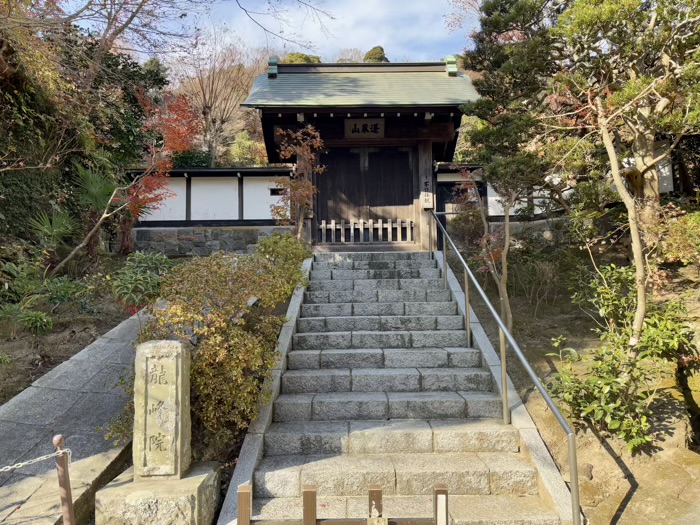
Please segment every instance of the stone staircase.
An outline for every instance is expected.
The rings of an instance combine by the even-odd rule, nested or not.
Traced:
[[[254,519],[302,519],[302,485],[317,486],[319,518],[366,518],[368,484],[382,485],[385,518],[419,518],[432,516],[432,488],[440,482],[448,486],[450,518],[456,525],[558,525],[562,522],[539,492],[538,472],[522,453],[518,429],[502,423],[500,398],[496,393],[490,370],[482,367],[481,351],[467,347],[464,321],[449,290],[444,290],[440,271],[428,252],[377,252],[369,253],[317,253],[287,364],[273,409],[274,421],[264,435],[264,456],[254,472]]]

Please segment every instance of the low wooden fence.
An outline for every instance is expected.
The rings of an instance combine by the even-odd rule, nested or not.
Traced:
[[[353,518],[319,519],[317,515],[317,494],[316,487],[312,485],[304,485],[302,489],[303,519],[299,520],[253,520],[253,486],[239,486],[237,497],[237,525],[244,525],[448,525],[449,518],[448,509],[448,495],[447,486],[442,484],[435,485],[433,491],[433,510],[432,517],[420,518],[394,518],[384,515],[381,486],[373,484],[369,486],[368,495],[367,518]]]
[[[356,221],[334,220],[328,221],[322,220],[318,228],[318,236],[317,241],[321,243],[371,243],[394,242],[414,242],[414,221],[371,219],[367,221]]]

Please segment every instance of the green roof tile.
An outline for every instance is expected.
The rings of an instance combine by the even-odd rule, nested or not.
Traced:
[[[450,77],[446,71],[392,71],[385,65],[385,70],[380,72],[369,72],[358,67],[358,72],[281,72],[274,78],[269,78],[267,74],[257,77],[250,94],[242,106],[259,108],[272,107],[376,107],[457,106],[479,98],[469,77],[462,72]]]

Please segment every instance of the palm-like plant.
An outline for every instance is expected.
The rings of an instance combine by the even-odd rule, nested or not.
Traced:
[[[73,233],[76,227],[75,219],[65,210],[54,209],[51,215],[45,212],[41,212],[36,217],[29,219],[29,224],[34,233],[50,246],[56,246]]]
[[[87,209],[87,225],[88,231],[91,231],[100,220],[102,214],[106,212],[114,193],[116,186],[103,172],[86,168],[78,164],[73,164],[76,170],[75,183],[77,190],[77,195],[79,203]],[[93,257],[97,256],[100,239],[100,234],[97,230],[90,238],[86,246],[89,255]]]
[[[117,186],[102,172],[86,168],[76,163],[74,166],[76,170],[75,181],[79,203],[86,208],[97,213],[103,212],[108,205],[113,192]]]

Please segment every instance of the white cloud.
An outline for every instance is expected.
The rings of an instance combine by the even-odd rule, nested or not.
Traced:
[[[274,19],[257,17],[269,29],[275,31],[282,30],[284,35],[294,34],[294,38],[310,42],[315,54],[319,54],[326,60],[332,60],[341,48],[359,48],[364,52],[376,45],[382,45],[391,61],[402,61],[408,58],[418,61],[441,59],[444,55],[461,51],[467,43],[462,32],[450,33],[446,26],[444,18],[451,10],[447,0],[333,0],[324,2],[321,7],[332,14],[333,19],[323,19],[323,26],[304,9],[296,8],[287,10],[284,27]],[[286,51],[302,50],[296,45],[266,38],[263,30],[258,27],[232,2],[227,2],[224,6],[215,9],[215,20],[226,23],[246,41],[255,46],[284,47]],[[255,3],[251,1],[247,6],[254,10]]]

